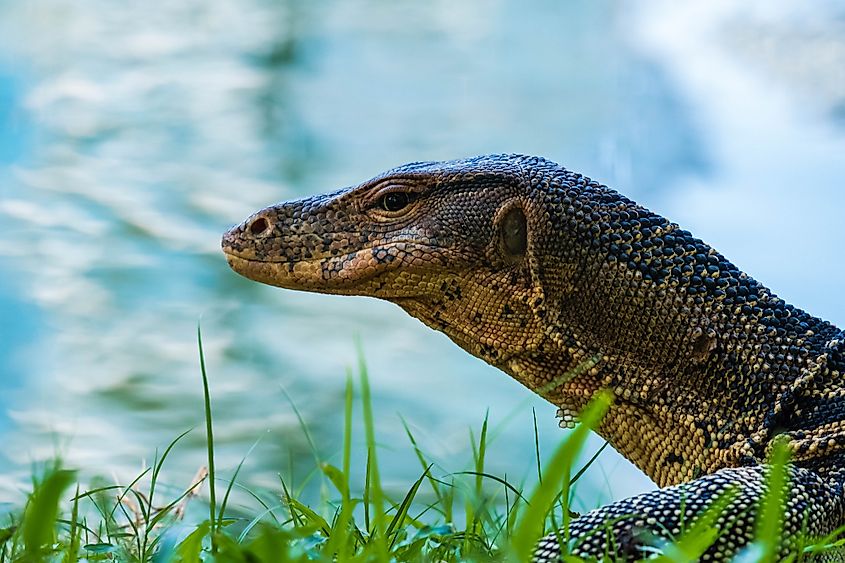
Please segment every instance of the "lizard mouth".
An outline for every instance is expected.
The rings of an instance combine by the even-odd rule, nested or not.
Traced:
[[[283,288],[316,291],[322,285],[321,260],[306,260],[287,262],[261,260],[242,257],[224,250],[228,264],[233,271],[247,278],[258,282]]]
[[[245,256],[233,248],[224,245],[223,251],[232,270],[241,275],[255,281],[283,288],[325,293],[359,294],[358,287],[399,268],[410,268],[442,267],[450,253],[443,249],[410,242],[393,242],[387,245],[372,246],[335,256],[326,256],[295,260],[268,260]]]

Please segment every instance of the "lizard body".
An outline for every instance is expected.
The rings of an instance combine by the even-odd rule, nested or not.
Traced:
[[[561,426],[567,426],[598,390],[611,389],[615,401],[596,431],[664,489],[612,504],[573,521],[576,554],[601,556],[612,543],[620,554],[637,545],[640,528],[664,536],[676,527],[678,498],[690,496],[702,501],[731,482],[740,485],[739,506],[760,495],[763,466],[775,435],[786,434],[794,463],[790,529],[825,534],[843,523],[842,487],[845,450],[845,335],[836,327],[784,302],[689,232],[605,186],[542,158],[516,155],[494,155],[454,161],[414,163],[399,167],[352,188],[268,207],[224,234],[223,247],[232,269],[252,279],[285,288],[387,299],[560,407]],[[735,537],[713,546],[707,557],[726,559],[748,540],[752,527],[735,524]],[[653,509],[661,513],[637,523],[627,518],[614,524],[610,535],[590,533],[622,510],[642,515]],[[553,560],[560,556],[556,538],[541,541],[537,560]],[[813,500],[801,492],[812,489]]]

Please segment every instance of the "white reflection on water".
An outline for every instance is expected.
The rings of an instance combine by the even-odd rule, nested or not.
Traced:
[[[218,252],[219,235],[227,226],[269,202],[350,184],[404,161],[502,151],[540,153],[607,182],[687,226],[790,300],[841,323],[845,315],[835,279],[843,278],[839,224],[845,207],[836,189],[843,179],[842,76],[843,25],[834,3],[804,19],[761,2],[737,9],[727,2],[648,2],[635,10],[614,2],[468,3],[357,2],[182,1],[150,9],[145,2],[39,0],[0,7],[4,62],[26,85],[20,103],[31,126],[28,154],[15,165],[15,180],[0,187],[0,257],[18,300],[35,305],[40,332],[29,341],[23,370],[2,375],[3,405],[17,425],[2,438],[10,467],[54,453],[54,434],[72,464],[129,474],[158,447],[202,419],[194,337],[196,322],[201,316],[216,408],[217,438],[223,465],[235,463],[264,429],[271,429],[251,465],[250,482],[270,485],[291,454],[307,464],[303,440],[278,385],[288,388],[329,453],[337,443],[344,370],[356,360],[352,336],[359,334],[367,352],[388,473],[404,483],[418,471],[394,413],[403,413],[426,448],[453,470],[467,459],[467,425],[479,425],[488,406],[495,426],[517,412],[500,431],[488,467],[493,473],[529,474],[532,456],[531,405],[537,407],[544,452],[558,441],[553,409],[387,303],[301,294],[260,287],[231,274]],[[647,481],[609,452],[602,459],[615,497],[647,488]],[[196,432],[173,461],[173,481],[187,481],[203,460],[201,436]],[[777,49],[783,39],[803,34],[822,40],[789,42],[796,63]],[[819,87],[805,88],[808,74]]]

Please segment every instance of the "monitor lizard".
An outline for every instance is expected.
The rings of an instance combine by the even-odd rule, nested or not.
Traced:
[[[766,463],[775,436],[785,435],[792,456],[782,556],[795,549],[800,535],[819,537],[845,523],[843,496],[845,448],[845,334],[836,327],[783,301],[689,232],[600,183],[538,156],[492,155],[452,161],[412,163],[395,168],[355,187],[266,207],[226,233],[221,243],[231,268],[248,278],[278,287],[323,293],[370,296],[388,300],[559,407],[560,426],[572,427],[577,414],[600,389],[611,390],[614,404],[595,430],[662,488],[614,503],[573,520],[569,554],[594,558],[610,552],[624,558],[640,558],[643,546],[655,537],[672,537],[727,486],[738,492],[719,524],[725,530],[704,555],[711,560],[727,560],[753,539],[755,511],[765,483]],[[540,541],[535,560],[552,562],[561,556],[556,536]]]

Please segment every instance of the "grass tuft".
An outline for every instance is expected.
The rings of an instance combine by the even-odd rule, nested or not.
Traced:
[[[360,411],[356,416],[356,384],[352,373],[347,374],[344,396],[343,439],[339,468],[310,436],[306,436],[316,463],[313,474],[322,479],[319,502],[313,503],[280,476],[280,492],[252,491],[237,483],[247,458],[260,442],[256,441],[234,469],[219,506],[215,489],[214,438],[210,388],[199,327],[197,337],[203,391],[208,463],[185,489],[162,502],[161,469],[188,430],[174,438],[152,464],[127,485],[106,485],[96,481],[86,488],[77,482],[76,473],[56,463],[44,467],[23,507],[0,517],[0,563],[13,562],[126,560],[134,563],[265,562],[350,562],[437,561],[520,562],[529,560],[539,537],[555,533],[567,561],[577,560],[568,554],[570,511],[573,484],[585,473],[605,446],[577,471],[573,471],[587,437],[611,405],[610,394],[600,392],[581,414],[579,426],[565,435],[560,445],[543,464],[536,421],[534,425],[534,455],[529,486],[492,473],[486,458],[493,445],[488,417],[484,417],[478,435],[470,431],[472,466],[456,472],[446,472],[423,451],[407,423],[401,422],[420,468],[419,476],[400,494],[382,483],[368,371],[358,343],[357,381]],[[743,560],[774,561],[778,555],[788,473],[786,448],[779,443],[774,450],[754,542]],[[735,497],[736,490],[722,492],[676,539],[651,551],[652,559],[665,563],[697,560],[718,536],[725,509]],[[840,531],[802,546],[801,557],[810,557],[845,547]],[[366,464],[359,473],[353,465],[353,426],[358,415],[363,427]],[[291,399],[287,398],[305,434],[308,429]],[[234,509],[236,487],[247,493]],[[203,483],[209,487],[207,500],[197,497]],[[186,510],[189,502],[208,504],[195,511]]]

